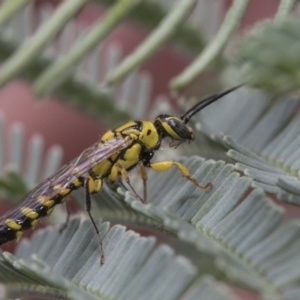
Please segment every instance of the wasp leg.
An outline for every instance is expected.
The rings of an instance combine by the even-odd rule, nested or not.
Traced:
[[[148,180],[147,175],[147,170],[145,166],[144,165],[140,165],[140,172],[143,182],[143,197],[144,201],[142,202],[147,203],[147,178]]]
[[[130,179],[128,173],[124,167],[120,164],[119,163],[115,163],[111,170],[111,172],[108,179],[110,180],[108,181],[114,182],[118,177],[118,175],[120,172],[122,176],[131,189],[133,193],[134,193],[136,197],[140,199],[143,204],[144,202],[144,201],[137,193],[132,186],[130,182]]]
[[[70,216],[71,214],[70,208],[68,204],[68,201],[65,202],[66,212],[67,214],[65,222],[62,224],[59,230],[59,233],[61,233],[66,229],[68,225],[70,220]]]
[[[149,167],[158,172],[163,172],[168,170],[172,167],[175,166],[178,168],[182,175],[184,177],[195,184],[198,187],[202,189],[209,189],[212,185],[210,182],[208,183],[204,186],[200,185],[195,178],[191,177],[190,173],[184,165],[180,163],[172,161],[164,161],[160,162],[157,162],[151,163],[150,162]]]
[[[102,180],[98,179],[94,180],[91,176],[89,176],[84,179],[84,183],[85,199],[86,210],[95,229],[97,235],[99,239],[100,252],[101,252],[100,264],[103,265],[105,261],[105,257],[103,247],[102,241],[100,235],[100,233],[94,220],[91,214],[91,193],[93,193],[97,192],[97,188],[99,188],[98,191],[101,189],[102,185]]]
[[[127,188],[123,181],[123,177],[122,176],[118,176],[117,180],[118,180],[119,185],[125,190],[128,190],[128,186]]]

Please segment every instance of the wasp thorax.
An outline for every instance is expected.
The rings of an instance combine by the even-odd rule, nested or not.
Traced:
[[[159,136],[158,136],[156,128],[152,122],[148,121],[143,121],[143,124],[142,129],[139,134],[139,141],[143,143],[144,146],[146,146],[146,148],[151,149],[156,148],[159,143]]]
[[[156,118],[154,123],[157,129],[161,133],[163,137],[170,137],[175,140],[183,141],[187,141],[194,140],[195,138],[194,134],[191,128],[185,124],[182,120],[174,116],[173,116],[166,114],[161,114]]]

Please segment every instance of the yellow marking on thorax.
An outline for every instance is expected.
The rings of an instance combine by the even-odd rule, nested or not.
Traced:
[[[38,202],[47,207],[51,207],[54,206],[55,202],[53,199],[50,199],[44,196],[39,196],[37,199]]]
[[[142,148],[140,144],[137,143],[128,148],[124,154],[124,159],[127,160],[134,161],[138,162],[141,152]]]
[[[135,165],[139,162],[140,155],[142,148],[140,144],[137,143],[128,148],[124,154],[124,158],[123,159],[119,159],[117,162],[126,169],[126,170]]]
[[[30,219],[35,219],[39,217],[37,216],[39,216],[37,212],[33,211],[31,208],[27,207],[25,207],[21,208],[21,210],[22,214],[29,218]]]
[[[108,131],[102,136],[101,141],[107,141],[113,139],[115,137],[114,133],[110,130]]]
[[[138,137],[140,132],[139,130],[135,128],[138,124],[134,121],[130,121],[120,126],[112,131],[111,130],[105,133],[102,138],[102,139],[100,140],[105,141],[115,138],[115,137],[119,138],[123,138],[123,135],[132,136]]]
[[[143,128],[142,132],[140,132],[139,136],[139,140],[148,148],[150,149],[155,148],[158,144],[160,140],[159,134],[158,133],[153,123],[149,121],[143,121]]]
[[[16,220],[10,219],[6,219],[5,222],[5,224],[9,227],[14,230],[18,230],[22,229],[22,226],[15,221]]]
[[[140,132],[139,130],[133,128],[129,128],[124,130],[120,132],[123,132],[121,133],[126,135],[129,136],[138,136]]]
[[[101,145],[107,141],[111,140],[115,138],[124,139],[124,135],[129,136],[130,136],[134,139],[138,139],[138,138],[140,131],[134,128],[130,128],[131,125],[132,127],[132,123],[135,127],[136,123],[132,121],[133,122],[129,122],[122,126],[114,130],[115,131],[110,130],[105,133],[102,137],[100,142],[97,146],[101,147]]]
[[[116,132],[120,132],[129,130],[133,130],[138,131],[135,129],[130,128],[133,127],[137,125],[138,124],[134,121],[130,121],[122,125],[115,129]]]

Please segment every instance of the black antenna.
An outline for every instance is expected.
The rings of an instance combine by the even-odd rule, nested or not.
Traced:
[[[180,119],[184,120],[184,123],[187,124],[192,117],[193,116],[201,110],[212,103],[226,95],[239,88],[243,86],[245,84],[241,84],[237,86],[236,86],[225,91],[221,93],[210,96],[197,103],[185,112],[180,118]]]

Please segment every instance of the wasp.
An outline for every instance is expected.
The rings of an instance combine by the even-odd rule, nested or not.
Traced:
[[[170,147],[176,147],[182,143],[193,141],[195,137],[193,131],[187,124],[193,116],[205,107],[240,87],[236,86],[221,93],[209,97],[196,104],[188,110],[179,118],[168,114],[159,114],[154,121],[131,121],[112,130],[107,131],[102,137],[100,141],[83,151],[80,156],[61,168],[58,172],[40,184],[31,191],[6,213],[0,219],[0,245],[12,240],[19,240],[26,229],[35,228],[40,218],[51,214],[55,205],[64,203],[72,191],[83,188],[85,192],[85,202],[86,210],[100,240],[101,262],[104,262],[103,250],[98,228],[91,214],[91,194],[101,191],[104,179],[111,183],[124,179],[133,192],[142,202],[146,204],[147,186],[147,167],[161,173],[174,167],[178,169],[183,176],[199,188],[206,189],[211,188],[211,182],[201,186],[182,163],[171,161],[152,162],[154,154],[160,147],[165,138],[171,138]],[[139,165],[144,186],[144,194],[141,198],[131,186],[128,172]]]

